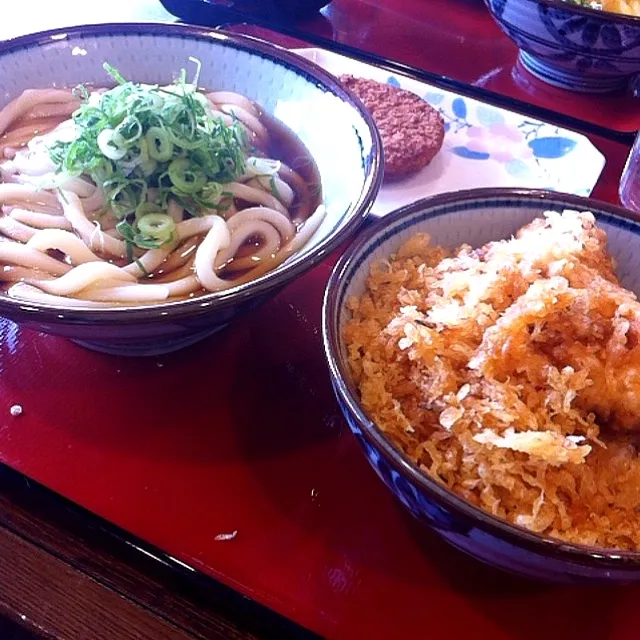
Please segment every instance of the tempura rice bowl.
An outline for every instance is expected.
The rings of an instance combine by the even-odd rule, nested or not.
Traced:
[[[0,45],[0,109],[26,89],[48,87],[72,87],[78,84],[112,86],[102,64],[106,61],[133,82],[171,84],[183,68],[193,68],[191,57],[202,62],[199,85],[214,90],[234,91],[258,103],[266,113],[283,122],[304,144],[318,168],[326,213],[319,228],[305,245],[275,269],[255,279],[226,290],[176,302],[91,309],[52,304],[28,303],[0,294],[0,314],[27,327],[69,338],[103,352],[142,355],[171,351],[186,346],[228,325],[237,315],[263,303],[294,278],[313,267],[357,229],[375,197],[381,180],[379,137],[369,117],[331,76],[307,61],[274,46],[249,38],[180,25],[119,24],[71,28],[22,37]]]
[[[346,301],[364,293],[372,264],[391,255],[418,232],[429,233],[433,245],[453,249],[464,243],[478,247],[495,240],[508,238],[516,231],[549,210],[560,211],[567,209],[594,212],[597,225],[608,234],[608,251],[616,261],[616,271],[623,286],[637,294],[640,290],[640,279],[634,258],[640,250],[640,223],[629,218],[624,210],[592,200],[550,192],[507,189],[483,189],[440,196],[415,203],[391,214],[356,240],[336,266],[326,290],[323,311],[324,346],[337,399],[352,431],[379,477],[413,515],[434,529],[452,545],[482,561],[508,571],[545,580],[571,582],[598,581],[634,581],[640,579],[640,553],[571,543],[532,532],[493,515],[459,496],[421,470],[374,423],[363,409],[358,389],[352,377],[343,331],[351,316]]]

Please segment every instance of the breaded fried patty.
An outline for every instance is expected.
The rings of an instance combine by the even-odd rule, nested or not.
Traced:
[[[439,112],[414,93],[386,84],[371,80],[354,77],[350,75],[341,75],[339,79],[349,89],[359,97],[371,114],[382,138],[385,163],[385,177],[395,179],[403,177],[421,169],[430,163],[442,146],[444,138],[444,122]]]

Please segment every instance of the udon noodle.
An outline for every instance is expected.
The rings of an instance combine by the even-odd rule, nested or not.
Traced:
[[[9,296],[41,303],[85,307],[159,303],[224,290],[261,276],[300,249],[316,231],[323,217],[317,168],[299,139],[245,96],[225,91],[204,92],[183,81],[165,87],[132,85],[113,72],[120,84],[113,89],[35,89],[26,91],[0,110],[0,278]]]

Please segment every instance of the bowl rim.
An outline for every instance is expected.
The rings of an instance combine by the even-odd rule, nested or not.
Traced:
[[[255,37],[232,33],[225,30],[170,22],[121,22],[70,26],[41,31],[16,37],[0,43],[0,66],[3,57],[21,49],[37,49],[52,42],[86,36],[95,37],[149,35],[200,40],[245,51],[285,66],[336,96],[355,110],[369,131],[371,142],[368,167],[361,192],[350,208],[351,218],[339,231],[335,229],[320,241],[303,259],[294,255],[291,262],[246,283],[220,292],[208,293],[192,299],[143,305],[93,308],[79,308],[32,302],[0,295],[0,315],[21,319],[36,319],[40,322],[103,325],[115,323],[134,324],[141,322],[163,322],[207,315],[212,311],[232,307],[279,288],[313,268],[354,234],[367,217],[382,183],[384,163],[381,138],[372,116],[357,96],[343,86],[337,78],[316,64],[280,46]]]
[[[566,10],[579,15],[583,15],[587,17],[597,17],[606,21],[627,23],[631,26],[640,26],[640,16],[634,16],[581,6],[572,4],[563,0],[522,0],[537,5],[544,5],[550,8],[554,8]],[[491,0],[484,0],[487,7],[493,15],[491,8]]]
[[[389,440],[362,409],[357,390],[351,379],[347,364],[341,356],[341,338],[338,334],[340,309],[337,291],[347,285],[351,265],[358,260],[376,237],[383,233],[385,228],[392,225],[406,216],[410,216],[446,205],[462,205],[473,201],[518,200],[524,202],[548,202],[555,205],[577,206],[584,210],[591,210],[597,218],[600,213],[620,220],[631,234],[630,226],[637,229],[636,233],[640,236],[640,216],[624,208],[594,199],[549,190],[548,189],[506,188],[479,188],[437,195],[419,200],[390,213],[362,232],[339,259],[332,272],[325,290],[322,311],[323,346],[335,393],[358,423],[365,441],[384,457],[389,465],[437,503],[444,503],[446,507],[487,533],[514,545],[536,553],[542,552],[557,559],[577,563],[589,561],[590,566],[596,565],[619,569],[637,569],[640,564],[640,551],[628,551],[566,542],[536,533],[495,516],[469,502],[424,473]],[[368,267],[370,260],[366,259],[352,272],[350,277]]]

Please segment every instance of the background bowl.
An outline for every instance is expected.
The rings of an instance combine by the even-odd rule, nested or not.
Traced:
[[[585,8],[557,0],[485,0],[485,4],[502,29],[520,48],[520,58],[525,68],[537,77],[550,84],[575,91],[586,92],[606,92],[624,88],[640,71],[640,18]]]
[[[640,253],[640,223],[626,218],[624,210],[592,200],[550,192],[509,189],[480,189],[439,196],[418,202],[391,214],[359,236],[336,265],[326,289],[323,311],[324,345],[335,393],[351,429],[379,477],[413,515],[433,528],[454,546],[487,563],[512,572],[542,579],[561,582],[594,581],[640,581],[640,553],[616,551],[569,544],[532,533],[493,516],[462,499],[423,473],[392,444],[366,415],[359,402],[359,395],[350,375],[342,336],[344,325],[349,316],[344,300],[363,292],[372,261],[387,257],[416,232],[428,232],[436,245],[455,247],[465,242],[475,246],[506,237],[547,210],[591,210],[608,234],[610,251],[617,261],[617,272],[625,286],[640,293],[640,273],[637,268],[637,257]]]
[[[183,68],[194,69],[189,57],[201,60],[200,86],[236,91],[258,102],[265,110],[285,123],[305,144],[319,167],[327,216],[310,242],[277,269],[245,285],[192,300],[137,307],[93,310],[74,309],[22,302],[0,294],[0,315],[46,333],[65,336],[100,351],[130,355],[156,354],[184,347],[228,325],[239,313],[249,310],[274,295],[276,291],[318,263],[357,229],[377,194],[382,177],[380,139],[371,119],[331,75],[304,59],[255,39],[182,25],[118,24],[64,29],[22,37],[0,45],[0,108],[26,88],[74,86],[79,83],[112,84],[102,66],[106,60],[130,80],[152,83],[171,83]]]

